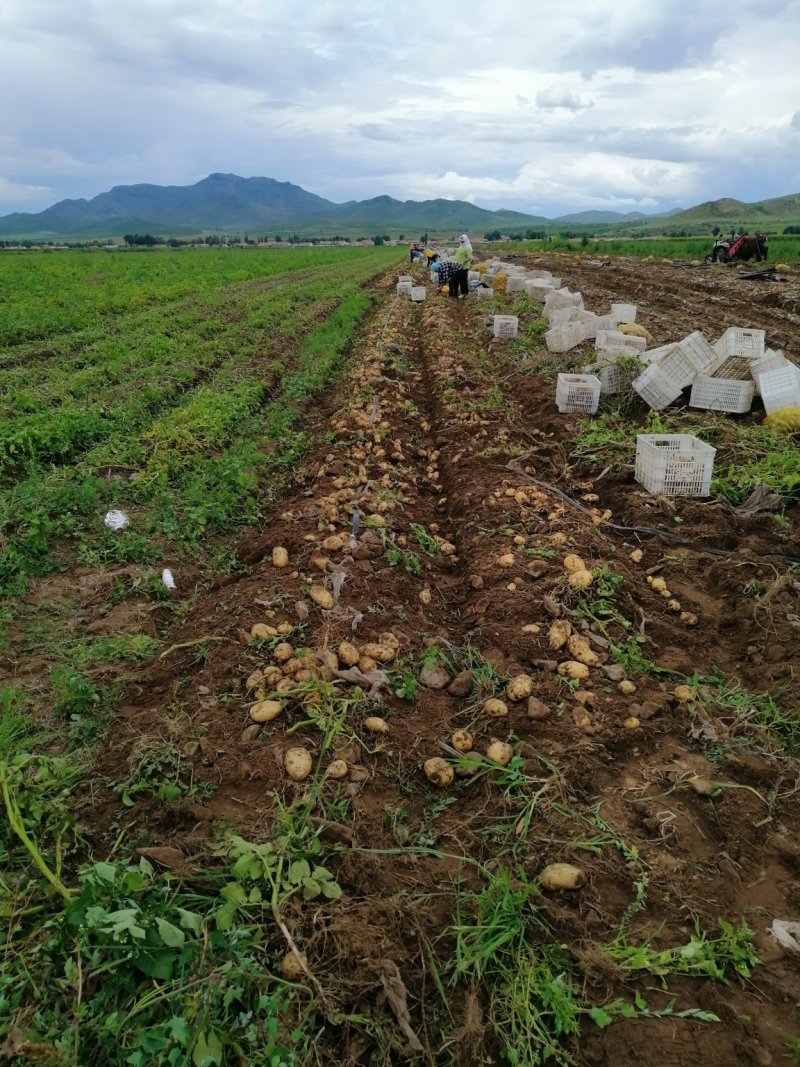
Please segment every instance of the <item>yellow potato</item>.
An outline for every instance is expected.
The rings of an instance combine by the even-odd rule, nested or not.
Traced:
[[[508,714],[508,710],[507,705],[503,701],[496,698],[490,698],[484,702],[484,712],[491,717],[502,717]]]
[[[246,690],[249,691],[261,686],[264,682],[264,673],[260,670],[256,670],[246,679]]]
[[[284,767],[291,780],[299,782],[304,780],[310,775],[313,768],[313,760],[311,755],[305,748],[299,747],[292,747],[285,752],[283,760]]]
[[[567,648],[573,659],[590,667],[598,666],[600,662],[598,657],[591,648],[587,640],[583,637],[579,635],[574,635],[569,638]]]
[[[332,552],[341,550],[345,543],[345,538],[339,534],[335,534],[328,537],[323,540],[321,546],[323,550]]]
[[[293,655],[293,650],[292,645],[286,642],[280,642],[273,651],[273,656],[276,661],[281,662],[285,662],[291,659]]]
[[[547,891],[572,891],[581,888],[585,883],[585,875],[581,869],[573,865],[565,863],[554,863],[545,867],[540,876],[539,881],[542,888]]]
[[[588,679],[589,675],[589,669],[585,664],[572,660],[561,662],[557,669],[559,676],[574,680],[582,681]]]
[[[262,700],[253,705],[250,709],[249,714],[252,721],[258,723],[265,723],[271,721],[279,715],[282,711],[284,706],[281,701],[273,700]]]
[[[362,655],[369,657],[379,662],[389,662],[395,658],[396,650],[394,647],[380,643],[367,643],[362,648]]]
[[[514,566],[515,560],[513,553],[509,552],[499,557],[498,564],[501,568],[507,569]]]
[[[593,577],[590,571],[585,569],[573,571],[570,575],[568,581],[571,586],[577,588],[588,588],[593,583]]]
[[[338,650],[338,656],[341,663],[347,667],[353,666],[358,663],[360,656],[359,652],[355,645],[346,641],[340,643]]]
[[[501,766],[507,766],[513,755],[513,750],[511,745],[493,738],[486,750],[486,755],[489,760]]]
[[[551,626],[549,632],[549,646],[551,650],[556,651],[562,648],[567,642],[572,632],[572,626],[568,620],[555,620]]]
[[[264,670],[264,684],[268,687],[274,687],[280,682],[283,676],[281,669],[275,665],[269,665]]]
[[[635,684],[628,680],[621,680],[617,687],[618,691],[623,695],[632,695],[636,692],[637,688]]]
[[[533,680],[527,675],[522,674],[512,678],[507,687],[506,692],[506,697],[513,702],[518,702],[526,699],[532,695],[533,689]]]
[[[667,589],[666,581],[662,577],[657,577],[652,579],[650,583],[652,589],[657,592],[661,593]]]
[[[444,759],[440,757],[433,757],[425,761],[423,767],[426,777],[431,783],[440,787],[445,787],[453,783],[454,775],[454,771],[452,766]]]
[[[572,573],[587,570],[586,566],[582,558],[575,554],[568,554],[563,561],[564,568],[567,572]]]
[[[474,744],[474,740],[472,735],[468,730],[461,729],[454,732],[451,737],[451,743],[453,748],[462,753],[471,751]]]
[[[312,600],[323,610],[331,610],[334,606],[334,600],[332,594],[327,590],[319,586],[312,586],[309,593]]]
[[[283,568],[287,566],[289,562],[289,558],[288,551],[283,546],[275,546],[272,551],[272,563],[277,568]]]
[[[688,703],[696,700],[696,693],[690,686],[681,684],[677,686],[674,691],[674,696],[682,703]]]
[[[255,640],[267,640],[273,637],[277,636],[277,630],[268,624],[258,623],[252,626],[251,631],[251,637]]]
[[[328,777],[335,780],[339,780],[347,777],[349,770],[348,766],[345,760],[341,759],[336,759],[331,762],[327,769],[327,773]]]
[[[371,733],[384,734],[389,732],[389,725],[383,718],[375,716],[369,716],[364,721],[364,725]]]
[[[644,553],[641,549],[637,548],[630,553],[630,559],[635,563],[639,563],[642,561]]]
[[[358,668],[364,674],[368,674],[377,669],[378,665],[377,661],[371,657],[363,655],[360,655],[358,662]]]
[[[280,967],[282,977],[287,981],[291,982],[298,981],[307,974],[308,968],[308,963],[306,954],[302,953],[299,955],[292,950],[284,956],[281,962]]]
[[[625,719],[623,724],[626,729],[630,730],[634,730],[640,728],[640,721],[636,716],[632,716]]]

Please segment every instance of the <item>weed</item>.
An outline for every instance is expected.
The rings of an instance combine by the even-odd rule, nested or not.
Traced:
[[[663,978],[671,974],[702,976],[727,983],[727,974],[731,970],[743,977],[749,977],[752,969],[759,961],[752,942],[752,933],[744,923],[736,927],[720,918],[718,924],[722,932],[720,937],[713,938],[695,922],[695,932],[687,944],[659,951],[652,948],[649,942],[639,945],[629,945],[624,940],[606,947],[605,951],[624,972],[630,974],[643,972]]]
[[[430,535],[421,524],[415,523],[410,523],[409,530],[412,539],[424,551],[431,556],[435,556],[439,554],[440,550],[439,546],[435,538]]]

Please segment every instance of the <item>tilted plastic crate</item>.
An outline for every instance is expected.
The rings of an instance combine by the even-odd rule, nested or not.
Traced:
[[[565,352],[582,343],[584,339],[584,331],[582,322],[572,322],[564,325],[554,327],[548,330],[544,336],[548,350],[552,352]]]
[[[560,413],[573,413],[594,414],[597,410],[600,398],[601,384],[596,376],[588,374],[557,374],[556,401],[557,407]]]
[[[527,295],[533,298],[543,302],[549,292],[553,291],[553,287],[551,283],[542,279],[526,279],[524,288]]]
[[[700,497],[709,495],[715,453],[716,449],[690,434],[664,435],[638,435],[634,477],[648,492],[673,497]]]
[[[660,411],[676,400],[682,392],[682,387],[675,384],[673,380],[662,371],[660,363],[651,363],[632,383],[632,387],[653,410]]]
[[[700,331],[695,331],[677,343],[680,350],[696,369],[696,374],[711,374],[724,361],[724,357],[715,351]],[[685,384],[689,384],[690,379]]]
[[[758,383],[765,410],[769,415],[783,408],[800,406],[800,368],[786,360],[785,365],[758,375]]]
[[[495,315],[493,318],[493,333],[495,338],[503,338],[516,337],[518,332],[518,316]]]
[[[412,287],[412,283],[409,279],[409,281],[404,281],[398,282],[396,287],[396,291],[398,295],[410,295]]]
[[[599,330],[596,336],[596,351],[601,352],[613,352],[621,354],[638,356],[646,350],[646,338],[631,336],[612,330]]]
[[[507,277],[506,292],[510,294],[513,293],[520,293],[525,291],[525,279],[518,275]]]
[[[783,367],[789,362],[784,356],[782,351],[779,351],[767,349],[761,358],[751,361],[751,371],[752,377],[756,384],[756,395],[760,395],[759,376],[764,373]]]
[[[699,376],[693,382],[688,406],[715,411],[733,413],[744,413],[750,410],[756,385],[751,381],[704,376]]]
[[[478,287],[475,291],[475,295],[478,300],[487,300],[493,298],[494,292],[492,288]]]
[[[550,291],[545,300],[545,315],[560,308],[575,306],[583,309],[583,299],[580,293],[572,293],[564,289]]]
[[[423,286],[415,286],[410,289],[410,297],[413,302],[420,302],[425,300],[427,295],[427,289]]]
[[[621,303],[611,303],[611,316],[615,319],[616,323],[631,323],[635,322],[637,311],[637,305]]]
[[[630,390],[633,381],[639,374],[641,368],[623,364],[619,365],[615,363],[592,364],[583,368],[583,373],[595,375],[600,382],[602,395],[614,395]]]
[[[713,347],[718,354],[725,357],[738,356],[748,356],[752,358],[761,358],[764,354],[764,346],[765,334],[764,330],[735,327],[729,327],[715,343]]]
[[[584,314],[582,310],[576,307],[568,307],[566,308],[560,308],[552,312],[549,317],[549,322],[552,327],[562,326],[582,319]]]

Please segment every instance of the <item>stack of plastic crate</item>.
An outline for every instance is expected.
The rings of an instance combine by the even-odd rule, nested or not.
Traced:
[[[397,295],[410,295],[413,284],[411,278],[398,281],[396,288]]]
[[[715,453],[715,449],[692,435],[686,434],[638,435],[634,477],[648,492],[673,497],[700,497],[709,495]]]
[[[612,330],[599,330],[597,333],[595,346],[598,353],[613,353],[618,355],[641,356],[646,350],[646,338],[631,336]]]
[[[573,293],[566,289],[559,289],[548,293],[545,302],[544,316],[549,318],[549,313],[558,309],[568,307],[574,307],[583,308],[583,297],[579,292]]]

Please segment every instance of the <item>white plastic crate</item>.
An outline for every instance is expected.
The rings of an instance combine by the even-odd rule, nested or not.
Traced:
[[[759,376],[762,374],[785,366],[788,362],[781,351],[767,349],[763,357],[751,362],[751,372],[753,379],[756,383],[756,395],[760,395]]]
[[[432,269],[431,268],[430,275],[430,280],[434,283],[438,284],[438,272]]]
[[[758,383],[765,410],[769,415],[783,408],[800,406],[800,369],[786,360],[785,365],[758,375]]]
[[[597,412],[601,390],[601,383],[597,377],[589,374],[557,374],[556,403],[559,413],[574,413],[593,414]]]
[[[549,322],[552,327],[557,327],[581,320],[584,314],[579,308],[572,307],[558,309],[551,313],[549,317]]]
[[[637,305],[622,303],[611,303],[611,316],[615,319],[616,323],[632,323],[636,321]]]
[[[725,358],[723,363],[714,371],[713,377],[719,379],[723,379],[743,381],[753,381],[753,366],[756,360],[750,357],[736,356],[730,356]]]
[[[614,395],[629,390],[634,379],[639,375],[641,367],[621,365],[614,363],[605,364],[595,364],[583,368],[583,373],[595,375],[600,382],[602,395]]]
[[[696,369],[696,374],[711,374],[724,361],[724,356],[720,356],[706,340],[701,331],[695,331],[678,343],[680,350]],[[685,384],[689,384],[690,379]]]
[[[582,343],[584,339],[584,330],[582,322],[573,322],[549,329],[544,336],[548,350],[552,352],[565,352]]]
[[[525,281],[524,277],[517,275],[507,277],[506,291],[508,294],[517,293],[521,293],[525,291]]]
[[[412,275],[407,274],[405,275],[398,275],[397,280],[398,284],[403,283],[413,284],[413,279]]]
[[[469,270],[468,273],[468,281],[480,281],[481,277],[481,272]]]
[[[713,346],[716,352],[724,357],[739,356],[754,358],[761,358],[764,354],[764,346],[765,334],[763,330],[736,327],[729,327]]]
[[[544,301],[548,293],[554,290],[551,283],[542,279],[526,279],[524,288],[527,295],[537,300]]]
[[[425,300],[427,295],[427,289],[423,286],[412,286],[409,293],[412,302],[420,302]]]
[[[638,356],[646,350],[646,338],[631,336],[612,330],[597,330],[595,349],[599,352],[612,352],[621,354]]]
[[[410,295],[413,286],[411,280],[398,282],[396,287],[396,291],[398,295]]]
[[[494,292],[492,288],[478,287],[475,291],[475,295],[478,300],[487,300],[493,298]]]
[[[638,435],[634,477],[648,492],[673,497],[700,497],[709,495],[715,453],[715,449],[692,435],[686,434]]]
[[[541,279],[549,281],[552,279],[552,273],[543,269],[529,269],[527,272],[528,279]]]
[[[583,299],[580,293],[572,293],[565,289],[559,289],[548,293],[545,302],[545,315],[560,308],[575,306],[583,309]]]
[[[493,318],[493,333],[495,338],[501,338],[516,337],[518,332],[518,316],[495,315]]]
[[[676,400],[682,392],[682,387],[676,385],[673,380],[664,373],[660,363],[651,363],[632,383],[632,387],[653,410],[660,411]]]
[[[756,385],[751,381],[705,376],[699,376],[693,383],[688,406],[714,411],[734,413],[744,413],[750,410]]]

